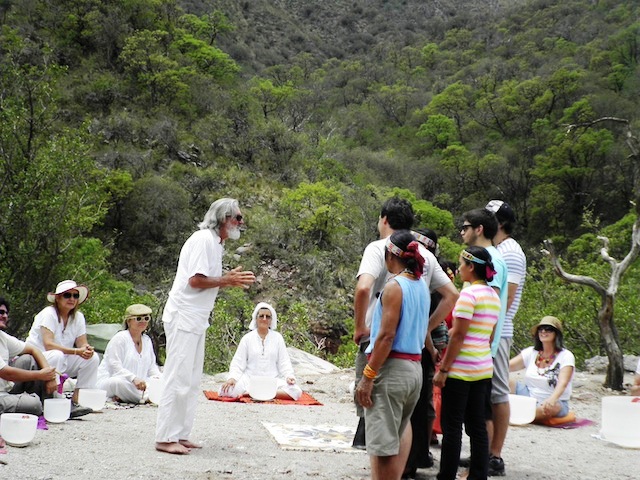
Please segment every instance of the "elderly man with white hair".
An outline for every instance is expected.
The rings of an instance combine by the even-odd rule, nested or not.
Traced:
[[[197,231],[190,236],[181,249],[175,278],[162,316],[166,337],[166,360],[163,375],[165,386],[158,408],[155,448],[159,451],[174,454],[188,454],[190,450],[201,446],[189,440],[194,421],[204,361],[204,348],[206,332],[219,288],[236,287],[247,288],[255,282],[255,274],[238,267],[225,273],[221,270],[225,239],[236,240],[240,238],[243,217],[237,199],[223,198],[212,203]]]

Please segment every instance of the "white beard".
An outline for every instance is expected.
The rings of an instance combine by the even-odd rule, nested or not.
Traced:
[[[241,232],[240,228],[239,227],[237,228],[228,229],[227,235],[228,233],[228,238],[232,240],[237,240],[240,238]]]

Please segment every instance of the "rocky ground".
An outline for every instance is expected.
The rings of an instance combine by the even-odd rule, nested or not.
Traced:
[[[38,431],[35,439],[29,446],[21,448],[6,446],[6,453],[0,455],[0,478],[23,479],[111,478],[128,479],[249,479],[264,480],[285,478],[308,479],[369,479],[368,457],[362,452],[288,451],[279,447],[261,422],[346,426],[356,427],[356,416],[348,389],[354,370],[327,370],[320,373],[297,366],[298,378],[304,389],[320,401],[324,406],[297,406],[214,402],[200,396],[193,439],[203,443],[204,448],[180,457],[154,451],[155,406],[142,406],[121,410],[108,409],[60,424],[50,424],[48,431]],[[614,394],[602,388],[603,375],[577,372],[571,406],[579,417],[594,420],[595,425],[568,430],[530,425],[510,428],[503,456],[509,479],[553,480],[571,478],[589,480],[638,478],[638,450],[624,449],[593,437],[599,432],[602,396]],[[202,390],[217,389],[224,377],[204,376]],[[419,471],[418,479],[435,479],[437,463],[435,468]],[[432,451],[437,461],[440,452],[436,446]]]

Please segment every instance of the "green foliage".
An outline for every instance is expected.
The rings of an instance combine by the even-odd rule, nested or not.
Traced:
[[[638,183],[637,160],[626,147],[638,130],[638,6],[633,2],[502,2],[489,9],[481,2],[452,2],[448,10],[419,1],[332,2],[221,2],[218,10],[200,3],[169,0],[70,1],[66,2],[12,2],[0,10],[0,202],[1,285],[23,316],[13,318],[26,325],[47,291],[64,275],[91,282],[94,295],[87,305],[92,318],[116,319],[132,287],[119,284],[119,271],[129,271],[138,291],[165,291],[180,246],[211,201],[224,195],[239,198],[248,221],[242,263],[256,270],[262,282],[239,298],[221,296],[216,312],[229,327],[211,339],[231,344],[242,331],[240,318],[257,297],[296,298],[282,306],[283,319],[291,312],[291,341],[348,338],[351,298],[360,253],[377,235],[375,224],[381,203],[395,187],[414,204],[420,223],[440,233],[443,255],[456,261],[460,245],[453,219],[466,210],[484,205],[489,198],[503,198],[517,211],[519,237],[527,247],[551,236],[573,268],[606,278],[607,269],[598,259],[596,234],[608,231],[616,259],[628,251],[628,205]],[[532,292],[545,299],[547,311],[574,311],[568,301],[578,290],[551,282],[542,264],[531,271]],[[622,286],[617,307],[627,348],[635,296]],[[593,299],[579,289],[581,322],[593,324]],[[597,340],[588,329],[576,348],[596,351]],[[589,123],[606,116],[629,119],[630,132],[616,122]],[[530,322],[541,312],[535,296],[531,300]],[[222,358],[223,345],[215,346],[211,358]],[[576,325],[570,335],[582,338]],[[345,359],[353,352],[345,345]]]
[[[322,182],[312,184],[302,182],[295,190],[285,190],[281,206],[283,215],[291,219],[308,244],[323,247],[330,245],[338,235],[346,232],[343,225],[342,216],[345,212],[344,197],[339,190]]]

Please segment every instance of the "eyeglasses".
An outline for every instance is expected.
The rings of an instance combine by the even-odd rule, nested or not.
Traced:
[[[8,315],[9,312],[7,310],[1,309],[0,310],[0,316]]]
[[[135,319],[136,322],[149,322],[151,319],[151,315],[145,315],[143,316],[131,316],[127,318],[131,319]]]
[[[74,293],[66,292],[62,294],[62,296],[63,298],[68,299],[73,297],[74,299],[78,299],[80,298],[80,294],[78,293]]]
[[[537,331],[540,332],[540,331],[551,332],[555,332],[556,330],[553,326],[545,325],[538,327]]]
[[[258,314],[257,317],[260,318],[272,318],[272,315],[270,314]]]
[[[464,224],[460,227],[460,231],[465,232],[470,228],[476,228],[473,225],[469,224]]]

